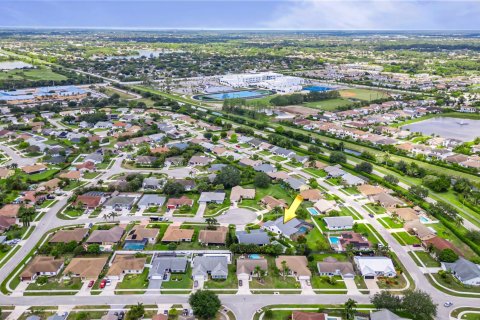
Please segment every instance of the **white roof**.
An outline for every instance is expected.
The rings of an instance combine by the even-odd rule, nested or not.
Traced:
[[[325,212],[334,208],[336,204],[336,202],[335,200],[331,200],[321,199],[315,203],[314,206],[317,209],[322,212]]]
[[[369,275],[379,273],[396,273],[395,268],[391,259],[386,257],[364,257],[356,256],[355,261],[362,275]]]
[[[327,227],[334,227],[332,228],[339,227],[352,226],[354,223],[354,221],[352,217],[350,216],[339,216],[337,217],[325,217],[324,220],[327,225]]]

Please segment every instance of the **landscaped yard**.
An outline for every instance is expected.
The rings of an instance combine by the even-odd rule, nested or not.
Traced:
[[[403,227],[403,223],[397,219],[395,219],[395,220],[390,217],[385,217],[383,218],[379,218],[378,220],[385,228],[390,229],[394,229],[401,228]]]
[[[83,178],[86,179],[93,179],[97,177],[100,173],[101,172],[87,172],[83,174]]]
[[[330,249],[330,245],[328,241],[324,235],[315,227],[308,233],[306,237],[307,241],[307,245],[311,250],[316,251],[321,251],[328,250]]]
[[[229,266],[228,264],[228,276],[226,280],[214,279],[210,279],[204,283],[204,288],[207,289],[234,289],[238,288],[238,282],[236,274],[236,268],[234,264],[230,264]]]
[[[35,282],[29,284],[26,290],[70,290],[77,291],[81,289],[82,283],[80,278],[75,277],[68,280],[63,280],[60,278],[50,278],[46,284],[40,285]]]
[[[256,188],[252,185],[242,186],[245,188],[255,188],[256,190],[254,199],[246,199],[241,201],[240,206],[244,206],[251,207],[258,209],[264,209],[259,203],[262,198],[268,195],[278,199],[282,199],[290,203],[293,199],[287,191],[283,188],[282,188],[280,184],[270,184],[269,188]]]
[[[436,273],[437,274],[431,274],[432,278],[433,277],[442,285],[453,290],[459,291],[472,292],[476,292],[480,293],[480,286],[467,286],[463,284],[456,279],[450,274],[446,273],[445,272],[443,278],[440,274]]]
[[[406,281],[403,275],[401,275],[391,278],[377,278],[377,283],[380,289],[400,289],[405,288],[406,284]]]
[[[191,269],[190,266],[185,274],[172,274],[169,281],[163,281],[162,284],[162,289],[191,289],[193,286],[193,281],[191,278]]]
[[[34,182],[37,182],[47,180],[49,179],[59,171],[58,169],[50,169],[39,173],[28,175],[28,179]]]
[[[345,283],[341,277],[342,276],[335,276],[330,281],[328,276],[319,276],[313,275],[311,278],[311,282],[312,288],[317,289],[346,289],[346,287]],[[329,282],[332,281],[333,284]]]
[[[129,274],[125,275],[122,281],[117,284],[116,289],[147,289],[148,287],[148,282],[149,284],[148,278],[149,268],[144,268],[143,272],[140,274]]]
[[[85,210],[81,209],[80,210],[76,208],[72,207],[67,207],[63,212],[64,215],[72,217],[78,217],[84,214]]]
[[[382,207],[383,206],[376,204],[372,204],[370,203],[363,206],[368,212],[372,212],[375,214],[382,214],[386,212],[386,209]]]
[[[270,157],[270,159],[275,161],[280,162],[287,160],[288,159],[277,155],[273,155],[275,156]]]
[[[304,168],[303,171],[312,175],[316,177],[318,177],[322,178],[327,176],[327,174],[324,170],[313,168]]]
[[[250,289],[273,289],[275,288],[280,289],[300,289],[300,283],[296,281],[293,277],[284,277],[280,275],[275,265],[275,259],[272,257],[265,257],[268,261],[268,268],[267,275],[263,279],[263,281],[260,281],[254,278],[250,283]]]
[[[403,232],[392,233],[392,236],[402,245],[410,245],[419,244],[421,243],[419,239],[416,237],[412,235],[411,235],[405,231]]]
[[[440,267],[440,263],[436,260],[427,252],[420,251],[416,251],[413,253],[414,252],[410,252],[408,253],[412,256],[416,255],[416,259],[417,258],[427,267]],[[415,261],[416,261],[415,257],[414,260]]]
[[[363,234],[365,236],[366,234],[367,239],[373,244],[377,243],[381,243],[385,244],[386,243],[384,239],[378,234],[370,224],[365,224],[361,223],[359,224],[355,224],[353,230],[356,232]],[[380,239],[381,241],[378,240]]]

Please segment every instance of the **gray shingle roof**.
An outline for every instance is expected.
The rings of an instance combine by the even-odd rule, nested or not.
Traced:
[[[460,257],[456,262],[450,263],[444,263],[445,267],[453,272],[463,281],[467,281],[475,278],[480,277],[480,269],[478,265],[464,258]]]
[[[202,192],[198,201],[200,202],[204,202],[221,201],[223,202],[225,198],[225,193],[223,192]]]
[[[236,235],[239,241],[239,243],[251,244],[262,245],[269,244],[270,240],[268,235],[266,231],[260,230],[251,230],[250,233],[249,233],[245,231],[238,231],[237,230]]]
[[[151,271],[150,275],[163,275],[166,270],[178,271],[183,270],[185,273],[187,266],[187,257],[156,257],[153,262]]]
[[[143,196],[138,203],[138,206],[146,206],[150,205],[163,206],[166,200],[166,197],[155,194],[144,194]]]
[[[227,257],[223,256],[198,256],[194,258],[192,274],[193,277],[198,276],[207,276],[209,271],[212,276],[228,276],[228,266]]]
[[[349,216],[341,216],[339,217],[325,217],[324,220],[328,227],[332,227],[335,228],[347,226],[352,226],[354,222],[353,218]]]

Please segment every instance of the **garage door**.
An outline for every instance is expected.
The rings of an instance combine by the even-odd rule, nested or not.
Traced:
[[[368,279],[374,279],[374,276],[366,276],[363,278]]]

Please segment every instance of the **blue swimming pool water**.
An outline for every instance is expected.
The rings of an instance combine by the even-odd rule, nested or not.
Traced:
[[[264,90],[244,90],[242,91],[236,91],[228,92],[216,93],[199,96],[200,99],[207,100],[221,100],[239,98],[249,98],[260,97],[265,96],[269,94],[269,92]]]
[[[331,88],[330,87],[320,86],[308,86],[303,88],[303,90],[305,90],[315,92],[322,92],[331,90]]]
[[[335,245],[337,245],[339,242],[339,238],[337,237],[329,237],[330,242]]]
[[[315,208],[311,207],[307,208],[307,211],[312,215],[319,215],[319,213]]]
[[[128,250],[137,251],[143,250],[146,244],[145,242],[140,242],[134,241],[136,242],[126,242],[123,247],[124,250]]]
[[[423,216],[422,215],[419,219],[421,223],[427,223],[431,222],[431,220]]]
[[[303,234],[307,233],[308,229],[307,227],[303,226],[302,225],[299,229],[299,233],[302,234]]]
[[[261,256],[258,254],[251,254],[250,253],[249,258],[252,259],[256,260],[261,259]]]

